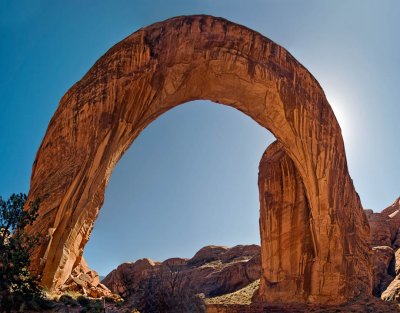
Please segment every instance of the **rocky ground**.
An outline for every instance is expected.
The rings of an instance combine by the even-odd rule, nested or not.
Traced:
[[[324,306],[302,305],[297,304],[293,305],[281,305],[261,303],[254,302],[254,294],[257,292],[259,284],[259,280],[256,281],[241,289],[232,293],[204,300],[206,301],[206,313],[265,313],[263,312],[278,313],[315,313],[360,312],[399,312],[399,305],[392,303],[383,301],[375,297],[363,298],[356,299],[350,303],[339,306]]]
[[[192,259],[175,258],[160,262],[144,259],[131,263],[124,263],[108,275],[102,282],[106,286],[113,292],[118,294],[132,304],[143,295],[143,286],[149,286],[148,282],[156,278],[169,281],[175,279],[175,283],[181,288],[203,296],[209,312],[241,312],[276,312],[321,312],[362,312],[399,312],[398,306],[381,301],[380,297],[384,300],[396,303],[400,302],[400,248],[400,201],[399,197],[394,203],[380,213],[375,213],[371,210],[365,210],[371,229],[371,249],[374,271],[374,278],[373,293],[375,297],[354,300],[354,302],[341,307],[331,307],[319,308],[306,306],[302,308],[289,306],[281,307],[267,306],[263,304],[254,304],[253,294],[257,291],[261,269],[259,246],[238,246],[231,248],[216,246],[203,247]],[[171,277],[171,272],[180,277]]]
[[[373,284],[373,293],[375,297],[359,298],[343,306],[325,307],[286,305],[280,306],[256,302],[254,295],[258,292],[261,271],[260,247],[256,245],[241,245],[231,248],[220,246],[207,246],[201,249],[191,259],[173,258],[160,262],[144,259],[120,265],[103,279],[101,283],[98,274],[89,268],[83,259],[75,269],[61,293],[67,291],[70,295],[64,295],[49,308],[48,312],[104,312],[104,306],[107,312],[133,312],[134,308],[139,308],[143,312],[160,312],[155,308],[150,306],[149,302],[162,303],[170,306],[185,307],[182,312],[234,313],[275,312],[400,312],[400,197],[394,203],[380,213],[375,213],[371,210],[365,210],[371,229],[371,251],[374,271]],[[105,297],[109,300],[103,303],[91,297]],[[77,297],[83,293],[86,297]]]

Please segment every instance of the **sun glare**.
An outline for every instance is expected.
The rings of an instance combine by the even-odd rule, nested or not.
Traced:
[[[351,126],[349,121],[351,120],[350,113],[346,108],[346,105],[347,101],[339,97],[327,96],[328,100],[333,110],[341,129],[343,138],[346,146],[350,143],[351,139]]]

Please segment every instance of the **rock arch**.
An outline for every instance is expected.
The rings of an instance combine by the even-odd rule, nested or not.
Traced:
[[[278,140],[265,154],[260,166],[261,234],[263,251],[274,255],[263,255],[263,274],[259,296],[264,300],[324,303],[340,303],[360,294],[371,293],[371,273],[367,243],[369,227],[348,171],[340,128],[321,88],[313,76],[283,48],[254,31],[220,18],[199,15],[175,18],[140,29],[113,47],[95,63],[88,73],[64,95],[50,123],[33,165],[29,198],[41,197],[42,201],[39,218],[28,231],[40,234],[43,240],[32,256],[32,269],[41,276],[42,285],[52,289],[60,287],[80,260],[99,210],[103,203],[104,192],[113,168],[125,151],[145,127],[165,111],[190,100],[205,99],[231,106],[241,111],[272,132]],[[292,260],[284,260],[289,244],[280,225],[286,224],[289,230],[298,237],[290,247],[297,250]],[[287,224],[280,211],[292,214],[291,223]],[[305,249],[299,248],[300,238],[309,244]],[[269,169],[262,166],[263,162],[273,166]]]

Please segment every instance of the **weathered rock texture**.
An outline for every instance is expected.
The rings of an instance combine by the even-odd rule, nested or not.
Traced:
[[[70,276],[59,291],[63,292],[66,291],[74,291],[90,297],[97,298],[105,297],[112,298],[116,300],[121,299],[113,293],[104,285],[100,283],[99,274],[95,271],[90,269],[87,264],[84,258],[82,257],[80,262],[73,270]]]
[[[379,213],[375,213],[371,210],[365,210],[366,215],[368,219],[370,226],[370,242],[371,246],[390,246],[396,249],[400,247],[400,198],[397,198],[391,205]]]
[[[302,304],[280,304],[258,303],[253,303],[249,305],[239,304],[207,304],[206,313],[259,313],[263,312],[274,313],[373,313],[377,312],[382,313],[399,313],[399,307],[393,303],[385,302],[378,299],[370,298],[363,298],[345,304],[332,306],[310,305]]]
[[[372,260],[374,276],[373,283],[373,294],[378,297],[386,290],[389,285],[393,280],[395,276],[394,271],[394,252],[392,248],[387,246],[377,246],[372,248],[373,254],[373,258]]]
[[[319,284],[319,278],[315,276],[317,272],[313,268],[315,260],[315,244],[313,240],[313,227],[311,211],[307,199],[301,178],[292,161],[279,142],[273,142],[265,152],[260,163],[259,169],[260,213],[260,226],[262,245],[263,278],[260,289],[261,294],[265,294],[267,300],[275,302],[290,292],[292,296],[292,301],[302,302],[317,293],[316,288]]]
[[[371,210],[365,210],[368,219],[370,224],[371,232],[370,244],[372,248],[373,254],[372,262],[374,275],[373,286],[373,295],[380,297],[384,300],[389,301],[400,302],[400,214],[400,198],[397,198],[394,203],[379,213],[375,213]]]
[[[161,283],[165,283],[165,289],[171,288],[171,282],[174,288],[179,288],[186,291],[190,290],[194,294],[201,293],[208,297],[215,296],[232,292],[246,286],[261,277],[260,247],[256,245],[250,245],[248,246],[238,246],[231,248],[219,246],[207,246],[198,251],[193,258],[189,259],[175,258],[169,259],[162,262],[157,262],[147,259],[142,259],[132,263],[125,263],[120,265],[103,279],[102,283],[107,286],[110,290],[135,304],[138,302],[143,295],[143,290],[146,286],[155,288]],[[148,284],[155,279],[163,280],[152,286]]]
[[[290,216],[306,224],[297,229],[293,224],[284,224],[297,234],[301,228],[311,228],[303,235],[311,237],[312,247],[300,248],[281,240],[282,246],[272,245],[275,254],[287,255],[287,250],[294,249],[295,259],[290,270],[285,262],[282,275],[278,275],[280,263],[270,263],[263,268],[273,270],[262,275],[261,299],[281,301],[303,301],[319,303],[341,303],[361,293],[370,293],[372,278],[368,247],[369,227],[348,171],[341,130],[321,88],[313,76],[283,48],[256,32],[223,19],[209,16],[187,16],[174,18],[139,30],[116,45],[97,61],[87,74],[64,95],[50,123],[33,165],[29,198],[42,198],[40,216],[29,232],[41,234],[43,241],[32,257],[32,269],[42,276],[42,285],[54,289],[63,285],[80,259],[103,201],[105,189],[113,168],[126,150],[145,127],[164,112],[190,100],[205,99],[231,106],[243,112],[274,134],[295,171],[288,174],[298,176],[304,187],[284,185],[284,189],[303,189],[308,208],[299,208],[308,214],[307,219],[297,212]],[[275,185],[286,180],[298,183],[297,179],[274,177],[265,186],[265,193],[270,193],[275,199]],[[271,239],[263,238],[263,244],[274,242],[284,232],[267,220],[261,225],[272,228]],[[301,286],[295,295],[293,287],[293,275],[297,275]],[[279,207],[270,208],[267,201],[263,210],[277,212]],[[304,256],[304,264],[297,263]],[[293,202],[293,211],[299,210]],[[262,229],[262,237],[268,230]]]

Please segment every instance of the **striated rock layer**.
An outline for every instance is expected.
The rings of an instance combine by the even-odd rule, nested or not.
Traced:
[[[289,249],[295,249],[293,262],[263,264],[264,270],[261,281],[261,299],[281,301],[301,301],[319,303],[341,303],[360,294],[371,292],[372,275],[368,249],[369,227],[348,171],[341,130],[321,88],[313,76],[283,48],[255,31],[220,18],[208,16],[186,16],[171,19],[141,29],[117,44],[98,60],[85,76],[64,95],[50,123],[33,165],[29,198],[41,197],[42,201],[39,218],[29,231],[40,234],[44,240],[32,256],[32,269],[41,276],[41,283],[51,289],[59,288],[65,283],[79,262],[104,198],[104,192],[113,168],[126,150],[145,127],[164,112],[176,106],[195,99],[205,99],[231,106],[243,112],[274,134],[292,165],[288,178],[270,177],[264,186],[265,194],[271,193],[273,199],[277,199],[277,184],[284,181],[297,184],[296,186],[284,185],[281,191],[300,192],[297,196],[287,198],[282,210],[289,213],[290,202],[294,200],[290,217],[304,224],[298,227],[290,223],[282,223],[287,230],[297,234],[304,228],[307,247],[302,248],[279,238],[286,232],[270,220],[262,221],[262,226],[261,237],[270,232],[272,239],[262,238],[263,250],[275,253],[274,260],[283,260],[279,255],[287,255]],[[270,207],[266,199],[264,210],[274,218],[279,216],[277,202]],[[294,294],[295,275],[299,275],[299,291]],[[301,188],[306,202],[302,203]],[[283,167],[282,174],[286,175],[287,168]],[[304,263],[298,263],[304,256]],[[304,186],[298,186],[300,180]]]
[[[315,242],[313,242],[313,224],[311,212],[301,178],[290,158],[284,150],[279,142],[275,142],[268,147],[261,160],[259,168],[260,215],[260,226],[262,246],[262,257],[263,277],[260,288],[261,294],[265,295],[264,300],[275,302],[289,293],[293,295],[291,301],[301,302],[317,295],[319,283],[318,270],[315,261]]]
[[[105,277],[102,282],[106,286],[113,292],[135,304],[139,303],[145,288],[157,288],[159,284],[164,284],[163,288],[164,292],[171,291],[171,286],[182,291],[189,291],[193,294],[203,293],[206,297],[211,297],[228,293],[235,291],[257,280],[261,275],[260,247],[256,245],[248,245],[230,248],[219,246],[207,246],[198,251],[193,258],[189,259],[175,258],[169,259],[162,262],[157,262],[147,259],[143,259],[130,263],[123,263]],[[156,280],[157,284],[150,285],[151,282]],[[154,295],[154,290],[149,291]]]

